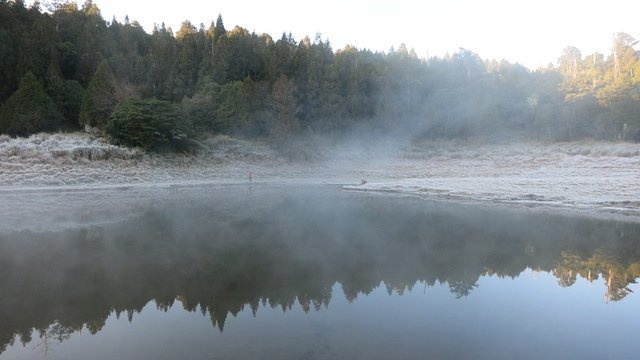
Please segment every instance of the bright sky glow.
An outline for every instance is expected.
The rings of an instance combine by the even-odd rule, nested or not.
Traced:
[[[154,24],[163,22],[177,32],[182,21],[189,20],[196,26],[203,22],[206,27],[221,13],[227,30],[239,25],[257,33],[267,33],[276,39],[284,32],[291,32],[297,41],[306,36],[313,38],[317,32],[330,41],[335,51],[349,44],[373,50],[388,51],[390,47],[405,43],[422,57],[439,56],[457,51],[460,46],[473,51],[485,59],[505,59],[511,62],[517,62],[534,69],[557,61],[565,47],[570,45],[579,48],[585,56],[596,51],[609,55],[613,33],[623,31],[640,40],[640,0],[544,0],[528,1],[506,0],[451,0],[429,1],[407,0],[329,0],[319,1],[287,0],[225,0],[209,1],[187,0],[174,1],[140,0],[94,0],[106,20],[110,21],[114,15],[121,22],[128,13],[131,21],[136,20],[150,33]]]

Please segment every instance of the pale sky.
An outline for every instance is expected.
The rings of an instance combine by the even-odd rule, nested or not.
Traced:
[[[260,1],[238,0],[211,0],[207,1],[187,0],[174,1],[142,0],[94,0],[106,20],[110,21],[114,15],[121,22],[128,13],[131,21],[136,20],[150,33],[154,24],[163,22],[177,32],[182,21],[189,20],[196,26],[203,22],[206,27],[221,13],[227,30],[239,25],[257,33],[267,33],[277,40],[283,32],[291,32],[298,41],[307,35],[313,39],[317,32],[330,41],[335,51],[349,44],[373,50],[388,51],[391,46],[397,47],[402,43],[415,50],[420,57],[441,56],[448,52],[453,54],[460,46],[475,52],[485,59],[504,59],[522,64],[532,69],[556,62],[567,45],[578,47],[585,56],[596,51],[609,55],[613,33],[623,31],[640,40],[640,0],[536,0],[532,1],[500,0],[475,1],[471,0],[414,1],[408,0],[328,0],[320,1],[268,0]]]

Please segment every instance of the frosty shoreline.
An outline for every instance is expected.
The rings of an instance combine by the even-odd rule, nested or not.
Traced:
[[[149,155],[137,150],[114,146],[87,134],[41,134],[15,139],[0,135],[0,195],[6,198],[10,193],[51,192],[98,189],[166,188],[254,182],[292,184],[340,184],[345,189],[400,193],[445,200],[503,203],[618,213],[640,218],[640,144],[586,141],[569,143],[480,144],[472,145],[453,142],[426,143],[400,146],[383,143],[316,147],[317,156],[311,161],[287,161],[266,144],[223,137],[212,138],[204,142],[211,151],[195,156],[169,155]]]
[[[376,179],[361,185],[343,187],[352,190],[380,191],[414,195],[443,200],[499,203],[526,206],[539,206],[558,209],[621,214],[640,219],[640,144],[586,141],[582,142],[543,144],[537,143],[467,146],[453,143],[423,144],[410,149],[393,168],[393,172],[406,175]]]

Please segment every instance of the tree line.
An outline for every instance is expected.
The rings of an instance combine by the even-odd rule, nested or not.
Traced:
[[[634,48],[636,42],[629,34],[619,33],[612,40],[612,51],[607,57],[597,53],[583,56],[578,48],[567,47],[555,65],[532,71],[518,64],[484,59],[464,48],[449,56],[421,59],[403,44],[385,53],[348,46],[337,51],[319,35],[297,41],[288,33],[277,39],[238,27],[227,30],[220,15],[208,26],[183,22],[176,33],[161,23],[149,34],[135,21],[104,20],[97,5],[89,0],[80,5],[62,0],[54,1],[44,11],[38,2],[28,8],[22,0],[0,1],[0,133],[23,136],[42,131],[88,127],[112,137],[116,142],[146,148],[183,145],[200,134],[215,133],[282,139],[303,132],[335,134],[366,129],[404,133],[420,139],[484,138],[489,140],[530,139],[561,141],[588,138],[640,141],[640,55]]]

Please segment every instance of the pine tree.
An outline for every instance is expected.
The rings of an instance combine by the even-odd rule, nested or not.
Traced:
[[[218,38],[226,34],[226,30],[224,26],[221,14],[219,14],[216,21],[215,28],[214,40],[217,41]]]
[[[108,29],[104,20],[101,16],[99,8],[90,0],[86,0],[83,5],[80,13],[82,25],[78,35],[76,46],[77,50],[78,61],[74,78],[79,81],[85,86],[90,80],[101,60],[109,55],[104,51],[108,48],[109,44],[107,35]]]
[[[62,120],[61,114],[57,111],[55,103],[45,92],[42,85],[35,77],[32,73],[27,73],[23,78],[18,89],[7,101],[0,112],[0,133],[23,136],[37,132],[54,130],[59,127]]]
[[[185,94],[190,97],[194,95],[197,81],[200,63],[203,53],[198,45],[198,31],[189,21],[185,21],[176,35],[178,49],[175,55],[173,68],[168,81],[172,95],[173,100],[181,100]]]
[[[90,82],[82,102],[81,106],[79,119],[80,125],[95,127],[103,130],[107,123],[111,114],[118,103],[118,98],[114,78],[107,62],[103,61],[98,67]]]
[[[171,89],[168,85],[168,80],[171,74],[177,46],[175,38],[170,30],[166,28],[164,22],[159,28],[155,28],[150,38],[150,50],[147,56],[146,63],[148,64],[147,77],[147,87],[150,94],[157,99],[166,99],[171,98],[170,93]]]

